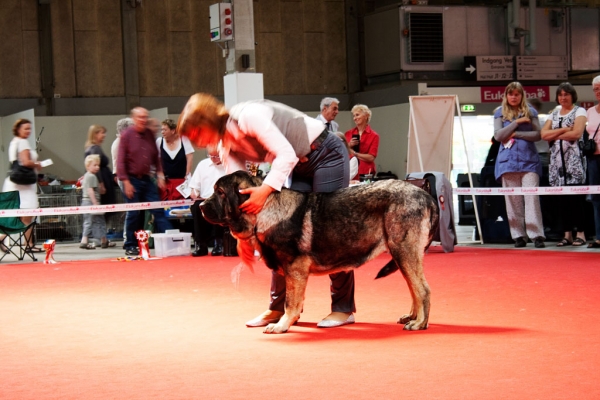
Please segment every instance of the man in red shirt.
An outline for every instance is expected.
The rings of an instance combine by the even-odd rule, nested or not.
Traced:
[[[117,164],[117,174],[119,179],[123,184],[123,191],[127,203],[148,202],[159,201],[158,189],[151,172],[156,171],[158,187],[165,188],[165,180],[153,132],[147,125],[149,113],[145,108],[137,107],[130,112],[135,125],[126,130],[120,137]],[[135,235],[135,231],[142,228],[143,224],[141,220],[143,213],[138,210],[127,211],[125,224],[126,228],[125,251],[126,255],[139,255]],[[162,209],[150,209],[154,217],[156,232],[163,232],[167,229],[171,229],[171,225],[165,216]]]

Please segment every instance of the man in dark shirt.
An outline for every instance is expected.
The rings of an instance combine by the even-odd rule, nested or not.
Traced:
[[[153,131],[147,125],[149,113],[147,109],[140,107],[136,107],[130,112],[135,125],[126,130],[120,137],[117,165],[117,174],[119,179],[123,184],[123,190],[127,203],[148,202],[159,201],[158,189],[151,175],[154,169],[156,171],[158,186],[164,189],[165,181]],[[139,255],[134,232],[142,227],[141,220],[143,213],[138,210],[127,211],[125,224],[126,228],[125,251],[127,255]],[[172,227],[161,209],[153,209],[149,211],[154,215],[155,232],[163,232]]]

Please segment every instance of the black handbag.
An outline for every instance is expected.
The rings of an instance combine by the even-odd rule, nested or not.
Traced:
[[[581,147],[581,151],[584,156],[588,157],[592,157],[594,154],[596,150],[597,145],[595,141],[595,137],[598,132],[599,127],[600,129],[600,124],[599,124],[592,138],[589,138],[589,134],[585,130],[583,141]]]
[[[34,169],[20,165],[18,160],[13,161],[9,176],[10,179],[13,183],[25,185],[33,184],[37,182],[37,175]]]

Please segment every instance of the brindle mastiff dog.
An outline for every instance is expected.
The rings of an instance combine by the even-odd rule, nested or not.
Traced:
[[[240,194],[240,189],[261,185],[262,180],[242,171],[221,177],[215,184],[214,193],[199,206],[208,222],[228,226],[238,242],[238,250],[243,262],[251,268],[254,261],[254,249],[259,250],[267,266],[285,276],[286,286],[285,314],[278,323],[267,325],[264,333],[284,333],[299,319],[309,274],[328,274],[359,267],[388,249],[393,259],[379,271],[377,278],[389,275],[399,269],[407,282],[413,301],[411,311],[397,320],[407,330],[427,329],[430,304],[430,289],[423,273],[423,254],[430,244],[438,221],[437,204],[429,194],[413,185],[399,180],[386,180],[344,189],[331,193],[302,193],[286,189],[270,194],[260,213],[253,215],[240,212],[239,207],[249,196]]]

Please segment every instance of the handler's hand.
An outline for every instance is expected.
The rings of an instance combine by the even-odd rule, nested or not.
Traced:
[[[262,209],[268,197],[274,190],[273,188],[267,185],[263,184],[261,186],[242,189],[239,192],[242,194],[249,194],[250,198],[240,205],[240,210],[247,213],[252,214],[258,214]]]

